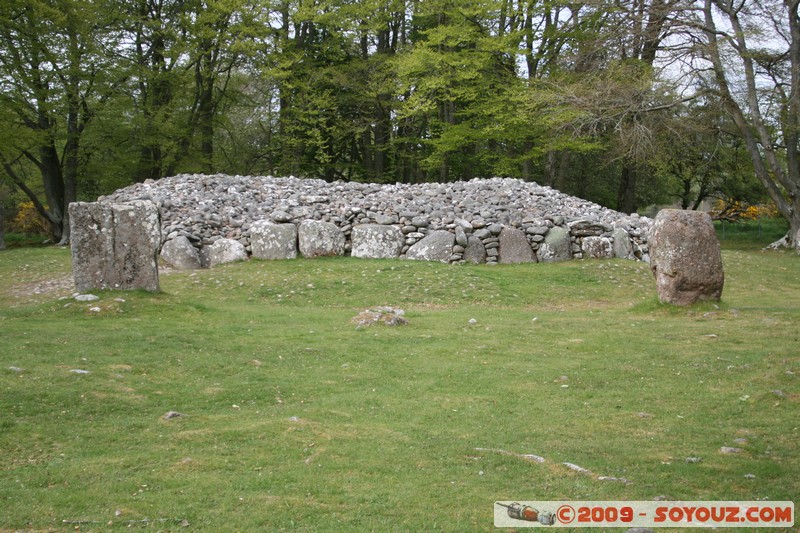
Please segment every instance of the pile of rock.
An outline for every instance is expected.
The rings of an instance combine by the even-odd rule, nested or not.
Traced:
[[[349,254],[358,257],[395,257],[458,263],[505,263],[611,257],[648,260],[647,236],[653,221],[635,214],[626,215],[534,183],[508,178],[495,178],[445,184],[399,184],[387,185],[286,178],[209,175],[183,175],[137,184],[100,198],[100,202],[124,203],[136,200],[150,200],[160,206],[164,241],[162,256],[177,267],[194,268],[249,257],[271,259]]]

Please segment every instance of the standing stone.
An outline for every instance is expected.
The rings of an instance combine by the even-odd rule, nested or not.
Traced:
[[[298,240],[300,253],[305,257],[310,258],[324,256],[337,256],[344,255],[346,240],[344,234],[335,224],[327,222],[312,220],[304,220],[300,225],[298,231]]]
[[[432,261],[449,262],[455,240],[454,234],[444,230],[435,230],[421,240],[412,245],[406,253],[407,259]]]
[[[650,266],[656,280],[656,286],[660,301],[677,305],[687,305],[704,300],[718,301],[722,293],[724,282],[724,274],[719,243],[710,216],[704,212],[667,209],[659,212],[655,219],[649,242]]]
[[[606,237],[588,236],[583,238],[581,246],[581,250],[584,254],[584,258],[595,259],[599,259],[612,258],[614,255],[613,247],[610,239]]]
[[[405,242],[405,237],[400,228],[390,225],[366,224],[354,226],[351,233],[352,248],[351,253],[352,257],[367,258],[375,258],[379,259],[388,258],[398,258]]]
[[[540,244],[540,247],[537,253],[540,261],[547,262],[558,262],[568,260],[572,258],[572,246],[570,233],[567,229],[558,226],[549,229],[545,237],[544,242]]]
[[[297,227],[293,224],[275,224],[263,220],[254,223],[250,229],[252,256],[257,259],[273,260],[292,259],[297,258],[297,242],[298,234]]]
[[[499,234],[499,262],[504,264],[531,262],[536,262],[536,257],[530,245],[524,232],[516,228],[507,227],[503,227]]]
[[[619,227],[614,229],[612,234],[613,242],[613,253],[614,257],[625,259],[635,259],[632,243],[628,232]]]
[[[201,268],[201,261],[200,256],[197,250],[185,236],[179,236],[164,243],[161,250],[161,258],[168,264],[176,269],[185,270],[192,270]]]
[[[208,254],[207,258],[208,266],[212,267],[222,264],[248,260],[248,256],[246,248],[243,244],[236,240],[225,238],[220,238],[208,247]]]
[[[69,205],[69,209],[73,274],[78,292],[85,292],[98,289],[141,289],[152,291],[160,290],[157,259],[161,242],[161,225],[158,207],[150,201],[134,201],[126,204],[76,202]]]

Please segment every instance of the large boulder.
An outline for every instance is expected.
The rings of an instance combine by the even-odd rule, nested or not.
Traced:
[[[536,257],[530,245],[524,232],[516,228],[508,227],[503,227],[499,234],[499,263],[513,263],[536,262]]]
[[[192,270],[201,268],[201,260],[198,250],[194,247],[186,236],[178,236],[164,243],[160,252],[161,257],[166,263],[175,268],[181,270]]]
[[[364,225],[357,225],[352,228],[351,237],[352,248],[351,253],[352,257],[367,258],[398,258],[404,245],[405,238],[400,228],[392,225],[366,224]]]
[[[248,254],[246,248],[243,244],[236,240],[225,238],[220,238],[207,248],[207,257],[208,267],[212,267],[223,264],[248,260]]]
[[[158,255],[161,243],[161,226],[159,208],[151,201],[134,201],[123,204],[92,202],[76,202],[69,205],[71,248],[74,280],[78,291],[83,292],[99,289],[118,289],[122,290],[141,289],[152,291],[160,291],[158,271]]]
[[[293,259],[297,257],[297,243],[298,233],[297,228],[294,224],[288,223],[275,224],[268,221],[258,221],[252,225],[250,230],[251,248],[253,258],[271,260]]]
[[[710,216],[706,212],[675,210],[661,210],[655,219],[649,242],[650,266],[655,277],[657,290],[660,301],[677,305],[686,305],[705,300],[717,301],[721,298],[724,282],[724,275],[720,247]]]
[[[337,256],[344,255],[346,241],[344,233],[334,224],[328,222],[313,220],[304,220],[300,225],[298,231],[298,240],[300,253],[305,257],[310,258],[324,256]]]
[[[445,230],[437,230],[432,232],[419,241],[414,244],[407,250],[406,255],[407,259],[433,261],[437,261],[447,263],[450,259],[455,241],[455,235]]]
[[[545,262],[558,262],[568,260],[572,258],[572,247],[570,231],[560,226],[556,226],[549,229],[545,236],[545,240],[541,243],[537,253],[540,261]]]

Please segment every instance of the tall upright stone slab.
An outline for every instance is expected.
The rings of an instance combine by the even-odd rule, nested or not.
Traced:
[[[703,212],[668,209],[660,211],[655,219],[649,242],[650,260],[651,269],[655,277],[657,290],[660,301],[677,305],[689,305],[698,301],[720,299],[724,283],[724,274],[719,243],[710,216]]]
[[[134,201],[126,204],[76,202],[69,205],[73,274],[77,290],[81,292],[100,289],[118,289],[122,290],[141,289],[152,291],[160,291],[157,260],[161,243],[161,227],[159,209],[154,203],[147,201]]]
[[[499,262],[508,264],[515,263],[536,262],[536,257],[526,237],[524,232],[516,228],[508,227],[503,227],[499,235]]]

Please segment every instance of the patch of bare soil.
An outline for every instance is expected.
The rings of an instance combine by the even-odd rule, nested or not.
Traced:
[[[30,283],[14,285],[9,289],[10,295],[16,300],[17,304],[25,304],[36,303],[65,296],[69,296],[75,292],[75,284],[72,275],[67,275],[57,278]]]

